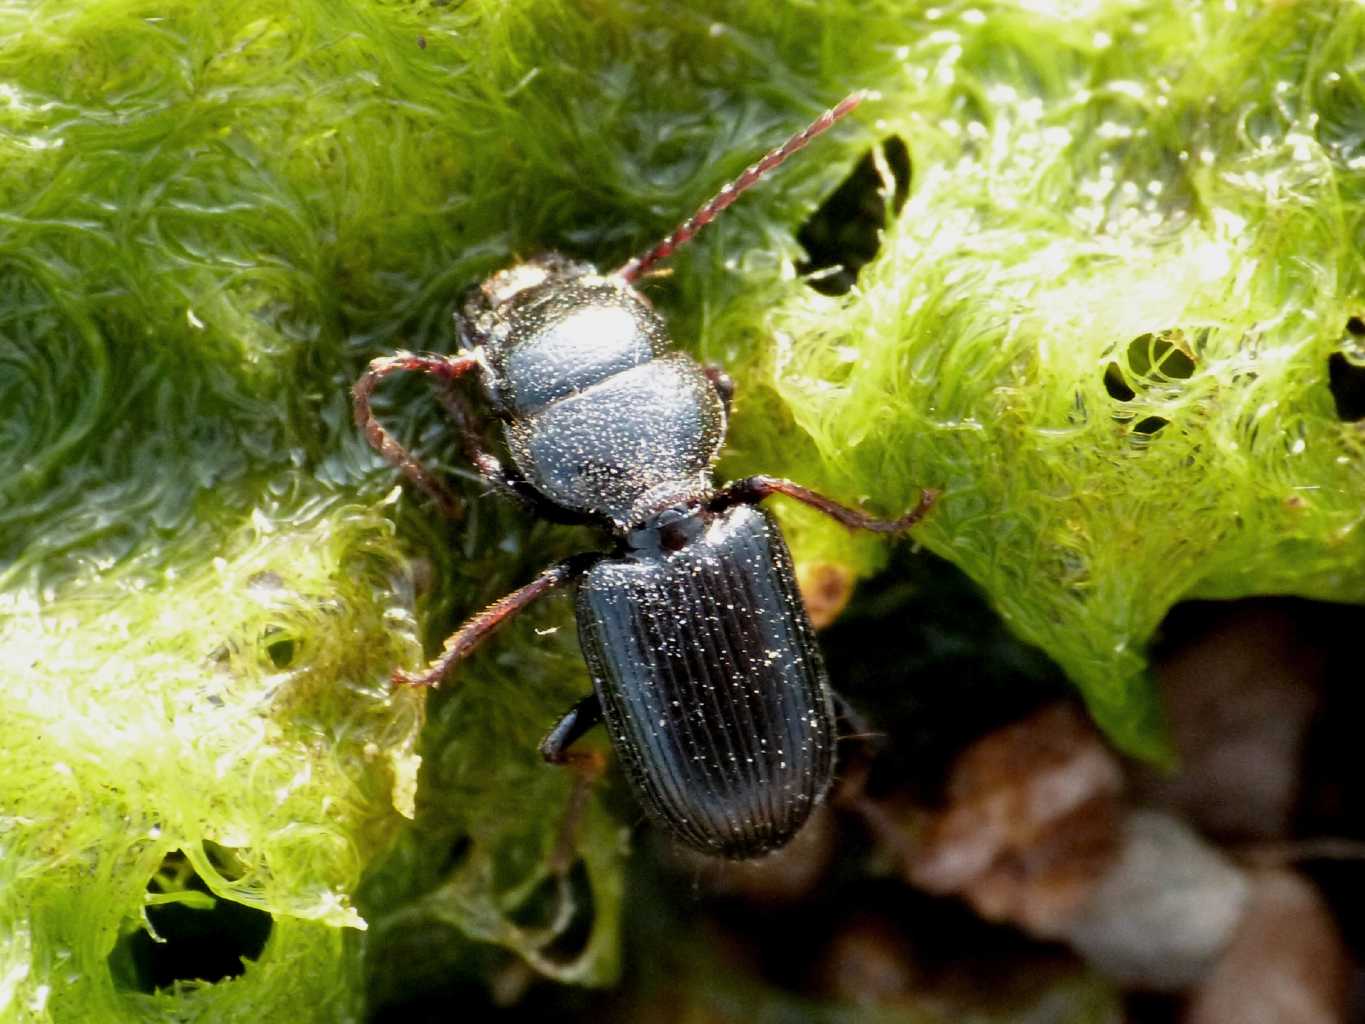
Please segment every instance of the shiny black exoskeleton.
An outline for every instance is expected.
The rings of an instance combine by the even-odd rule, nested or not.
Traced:
[[[545,759],[563,764],[573,741],[603,718],[641,804],[653,819],[686,844],[709,854],[745,859],[780,847],[796,833],[829,787],[833,770],[836,717],[830,687],[795,581],[789,552],[773,520],[754,505],[773,492],[794,497],[853,527],[890,532],[908,528],[929,509],[933,491],[901,520],[879,521],[785,480],[757,476],[715,488],[710,468],[724,439],[731,388],[727,377],[672,349],[665,325],[634,284],[652,264],[670,255],[752,183],[856,105],[855,94],[757,163],[650,252],[606,276],[585,264],[550,254],[501,271],[483,283],[460,317],[462,351],[451,357],[401,353],[375,360],[355,388],[356,420],[376,448],[443,504],[451,501],[430,472],[381,427],[370,410],[370,396],[379,379],[396,370],[422,371],[448,380],[476,371],[486,406],[499,418],[510,467],[488,450],[461,404],[452,402],[471,461],[491,484],[553,519],[596,524],[616,539],[615,551],[566,559],[469,620],[448,641],[444,653],[421,674],[394,673],[399,683],[434,686],[499,623],[548,590],[574,582],[580,642],[595,690],[566,715],[541,744]]]

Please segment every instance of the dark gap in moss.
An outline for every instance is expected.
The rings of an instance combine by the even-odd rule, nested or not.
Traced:
[[[1153,435],[1168,425],[1169,421],[1163,417],[1155,416],[1149,416],[1136,423],[1132,428],[1132,432],[1138,434]]]
[[[246,961],[260,957],[274,927],[270,914],[233,901],[212,897],[206,883],[198,876],[180,850],[166,855],[156,875],[147,884],[152,893],[185,892],[202,894],[199,905],[188,903],[164,903],[146,907],[146,916],[161,942],[142,927],[120,937],[109,959],[114,976],[124,988],[147,993],[171,988],[178,982],[199,981],[212,983],[244,974]],[[238,862],[234,854],[228,851],[223,865],[231,870]],[[207,852],[218,868],[216,853],[226,848],[215,847]]]
[[[799,273],[808,276],[807,283],[822,294],[835,295],[847,293],[855,284],[858,271],[878,254],[887,220],[886,183],[879,171],[874,151],[869,150],[845,180],[807,220],[797,232],[797,238],[808,254],[808,259],[798,265]],[[890,136],[881,143],[881,155],[891,176],[890,211],[898,214],[907,199],[912,172],[912,163],[907,145],[900,137]]]
[[[1329,388],[1333,397],[1338,418],[1346,422],[1355,422],[1365,419],[1365,367],[1351,362],[1342,352],[1335,352],[1328,358]]]
[[[292,638],[284,637],[277,640],[269,641],[266,646],[266,652],[272,664],[275,669],[285,669],[293,662],[296,651],[296,645]],[[267,637],[279,634],[284,631],[272,627],[265,632]]]
[[[1365,319],[1359,316],[1352,316],[1347,320],[1346,327],[1347,332],[1356,337],[1365,337]]]
[[[504,950],[468,940],[449,927],[418,921],[399,929],[390,929],[382,935],[380,963],[403,966],[404,970],[370,968],[368,978],[366,1024],[445,1024],[452,1020],[543,1020],[563,1018],[548,1014],[538,1018],[524,1017],[517,1007],[505,1007],[495,997],[492,981],[518,960]],[[371,947],[367,954],[373,958],[376,947]]]
[[[902,793],[916,803],[939,805],[953,759],[968,744],[1002,725],[1021,719],[1046,704],[1075,697],[1064,673],[1041,652],[1016,639],[977,585],[958,568],[926,552],[900,550],[881,574],[860,584],[845,612],[822,635],[822,646],[831,681],[873,732],[880,734],[865,791],[875,799]]]
[[[1134,391],[1126,382],[1121,369],[1116,361],[1111,361],[1105,369],[1103,379],[1106,390],[1111,397],[1118,401],[1125,402],[1130,401],[1137,395]]]
[[[540,929],[550,927],[559,911],[562,881],[558,875],[550,874],[541,880],[522,903],[508,912],[508,919],[519,928],[528,929]]]
[[[1177,329],[1154,334],[1143,334],[1131,342],[1127,351],[1129,368],[1135,376],[1170,380],[1187,379],[1193,375],[1195,368],[1194,359],[1176,342],[1184,342],[1183,334]]]
[[[466,835],[457,836],[447,847],[447,852],[440,869],[439,876],[445,878],[457,871],[467,861],[472,850],[473,842],[470,836]]]
[[[213,867],[221,877],[230,882],[238,881],[246,874],[245,869],[236,850],[230,847],[221,845],[211,840],[204,840],[202,845],[205,853]]]

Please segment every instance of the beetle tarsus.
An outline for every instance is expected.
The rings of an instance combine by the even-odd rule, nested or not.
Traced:
[[[578,836],[587,807],[587,800],[593,786],[606,770],[606,758],[598,751],[567,754],[565,763],[576,775],[575,783],[565,807],[556,843],[546,864],[552,872],[560,876],[566,876],[573,865],[578,847]]]
[[[895,519],[881,519],[840,503],[826,496],[786,479],[760,475],[733,481],[720,490],[707,505],[713,511],[721,511],[737,504],[755,504],[774,494],[780,494],[797,500],[821,512],[850,529],[858,529],[881,533],[898,533],[910,529],[926,515],[937,499],[939,492],[934,489],[924,489],[916,506],[902,516]]]
[[[435,390],[436,397],[451,418],[461,442],[465,456],[483,478],[506,496],[518,498],[509,480],[511,475],[498,458],[486,448],[471,412],[464,398],[456,390],[453,379],[442,380]]]
[[[834,784],[830,796],[831,803],[839,804],[856,804],[863,794],[873,761],[885,738],[884,734],[873,730],[865,717],[850,705],[846,699],[836,691],[830,691],[836,719],[839,726],[837,739],[841,746],[838,754]]]
[[[590,789],[606,770],[606,761],[600,750],[573,751],[569,749],[576,741],[602,721],[603,713],[599,699],[595,692],[580,700],[566,712],[540,743],[539,750],[546,763],[567,767],[577,776],[573,790],[566,806],[555,847],[549,862],[552,870],[562,874],[570,868],[577,845],[577,838]]]

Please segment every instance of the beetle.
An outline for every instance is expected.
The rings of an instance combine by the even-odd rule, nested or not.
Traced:
[[[610,273],[552,252],[503,269],[479,285],[456,318],[462,348],[453,356],[399,352],[373,360],[353,388],[355,420],[373,448],[444,505],[450,500],[431,472],[378,422],[370,403],[379,381],[397,371],[420,372],[449,383],[472,373],[481,385],[483,402],[499,421],[510,467],[487,447],[462,401],[446,394],[471,463],[491,486],[552,520],[597,525],[613,540],[612,550],[578,555],[557,563],[463,623],[424,672],[393,674],[396,684],[434,686],[496,628],[546,592],[574,585],[580,644],[595,690],[566,713],[540,744],[547,762],[565,764],[575,741],[603,719],[638,800],[650,818],[679,841],[706,854],[745,860],[777,849],[791,839],[830,787],[834,769],[836,702],[795,581],[791,557],[776,523],[757,503],[776,493],[795,498],[851,528],[893,533],[910,528],[929,510],[937,493],[925,488],[916,507],[898,519],[880,520],[787,480],[758,475],[716,487],[710,470],[724,439],[733,387],[727,375],[673,349],[666,326],[636,285],[655,264],[669,257],[754,183],[855,108],[864,95],[855,92],[752,165],[654,247]]]

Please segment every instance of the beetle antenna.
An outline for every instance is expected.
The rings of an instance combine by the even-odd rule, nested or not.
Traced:
[[[629,284],[635,282],[657,263],[668,258],[734,202],[743,193],[767,174],[855,109],[868,94],[864,89],[848,96],[809,125],[766,154],[724,187],[670,234],[647,252],[632,259],[614,272],[614,276]]]

